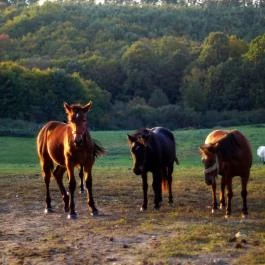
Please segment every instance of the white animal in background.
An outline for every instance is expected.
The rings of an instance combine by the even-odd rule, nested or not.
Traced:
[[[265,146],[259,146],[257,150],[257,154],[260,158],[260,159],[263,163],[264,165],[265,163]]]

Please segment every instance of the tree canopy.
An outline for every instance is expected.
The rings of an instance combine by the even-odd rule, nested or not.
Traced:
[[[256,112],[263,113],[265,78],[263,72],[265,65],[265,44],[264,25],[265,11],[262,0],[255,4],[251,1],[167,1],[155,6],[156,1],[144,1],[137,5],[129,1],[124,5],[114,5],[112,0],[101,6],[85,2],[48,2],[41,6],[29,1],[25,4],[21,1],[2,1],[0,17],[0,92],[2,96],[0,114],[0,118],[17,118],[37,122],[42,122],[52,119],[64,119],[62,107],[63,101],[75,102],[79,101],[83,103],[90,99],[95,100],[94,110],[91,114],[91,124],[96,128],[135,128],[135,126],[162,125],[174,128],[190,126],[210,126],[205,116],[211,119],[213,125],[228,119],[227,111],[232,113],[239,123],[263,122],[264,118]],[[214,117],[213,112],[218,112],[219,122]]]

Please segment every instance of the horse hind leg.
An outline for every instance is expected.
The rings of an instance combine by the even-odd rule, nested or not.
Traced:
[[[155,173],[153,173],[153,181],[152,185],[154,193],[154,210],[159,210],[161,205],[162,199],[162,170],[161,172]]]
[[[65,167],[60,166],[58,165],[53,172],[53,174],[55,178],[60,191],[62,195],[65,206],[64,208],[65,212],[68,212],[69,210],[69,196],[63,184],[63,176],[66,170]]]
[[[173,164],[169,166],[167,172],[166,171],[167,175],[168,189],[168,202],[171,206],[173,203],[172,187],[172,180],[173,168]]]
[[[46,213],[50,213],[52,212],[51,199],[50,192],[49,188],[51,175],[51,171],[53,168],[53,163],[49,158],[48,160],[43,162],[42,169],[44,174],[43,178],[45,183],[46,191],[45,199],[46,203],[46,207],[44,212]]]
[[[247,198],[247,193],[248,195],[247,189],[247,185],[249,176],[248,175],[246,176],[242,176],[241,179],[241,183],[242,187],[241,194],[243,204],[242,213],[243,218],[247,216],[248,215]]]
[[[221,184],[220,199],[220,204],[219,208],[222,209],[226,207],[225,194],[226,181],[224,177],[222,177],[221,180]]]
[[[98,215],[98,211],[95,205],[94,198],[93,199],[92,184],[92,168],[94,161],[95,160],[89,160],[87,164],[87,165],[84,166],[85,179],[85,183],[87,191],[88,199],[88,206],[89,206],[91,210],[91,214],[92,216],[96,216]]]
[[[232,209],[231,204],[232,199],[233,195],[232,184],[232,177],[228,177],[227,180],[227,204],[226,213],[226,217],[229,217],[231,214]]]

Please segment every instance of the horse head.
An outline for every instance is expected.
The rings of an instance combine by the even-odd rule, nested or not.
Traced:
[[[67,115],[68,123],[70,125],[72,132],[73,139],[74,145],[78,147],[82,146],[85,137],[84,137],[87,131],[87,119],[86,115],[89,110],[90,110],[92,106],[92,102],[90,100],[90,102],[83,106],[78,104],[68,105],[65,101],[64,106],[64,108]]]
[[[218,143],[214,143],[216,144],[204,144],[200,146],[200,151],[202,159],[202,161],[204,165],[204,171],[205,181],[207,185],[211,185],[215,183],[216,180],[215,179],[219,172],[219,164],[217,152],[218,147]]]
[[[141,138],[134,135],[128,135],[128,139],[131,153],[133,160],[134,165],[133,166],[133,172],[137,175],[139,175],[143,173],[144,169],[144,163],[143,165],[144,159],[145,147],[143,143],[142,142]]]
[[[143,129],[139,131],[132,135],[128,135],[129,144],[131,153],[134,163],[133,172],[137,175],[138,175],[142,174],[145,170],[145,165],[146,161],[145,160],[146,154],[146,150],[148,147],[148,139],[150,135],[150,130],[146,129]]]

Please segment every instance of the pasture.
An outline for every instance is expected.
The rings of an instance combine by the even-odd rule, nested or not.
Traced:
[[[220,265],[233,264],[247,265],[252,264],[265,264],[265,167],[260,163],[256,154],[257,147],[264,144],[265,126],[247,126],[239,128],[251,142],[254,162],[248,187],[249,218],[241,219],[241,203],[239,178],[234,178],[233,184],[234,196],[232,200],[232,216],[228,219],[224,219],[224,210],[219,210],[216,214],[211,214],[211,188],[205,185],[198,148],[203,142],[210,129],[192,130],[179,130],[174,132],[176,138],[177,150],[180,165],[175,167],[173,175],[173,189],[174,203],[172,207],[167,204],[167,191],[163,195],[164,201],[159,211],[153,211],[153,193],[151,185],[151,176],[149,176],[149,203],[147,212],[139,212],[142,201],[142,193],[141,178],[131,172],[132,162],[127,143],[127,131],[106,131],[92,132],[92,137],[100,141],[107,150],[107,156],[98,158],[93,169],[93,186],[95,203],[101,213],[96,218],[89,215],[85,195],[79,194],[76,189],[76,208],[78,215],[77,220],[69,220],[63,210],[63,202],[54,178],[51,183],[52,204],[55,209],[55,213],[44,215],[44,192],[45,186],[40,175],[35,142],[35,138],[22,138],[0,137],[0,245],[0,264],[114,264],[138,265],[191,264],[216,264]]]

